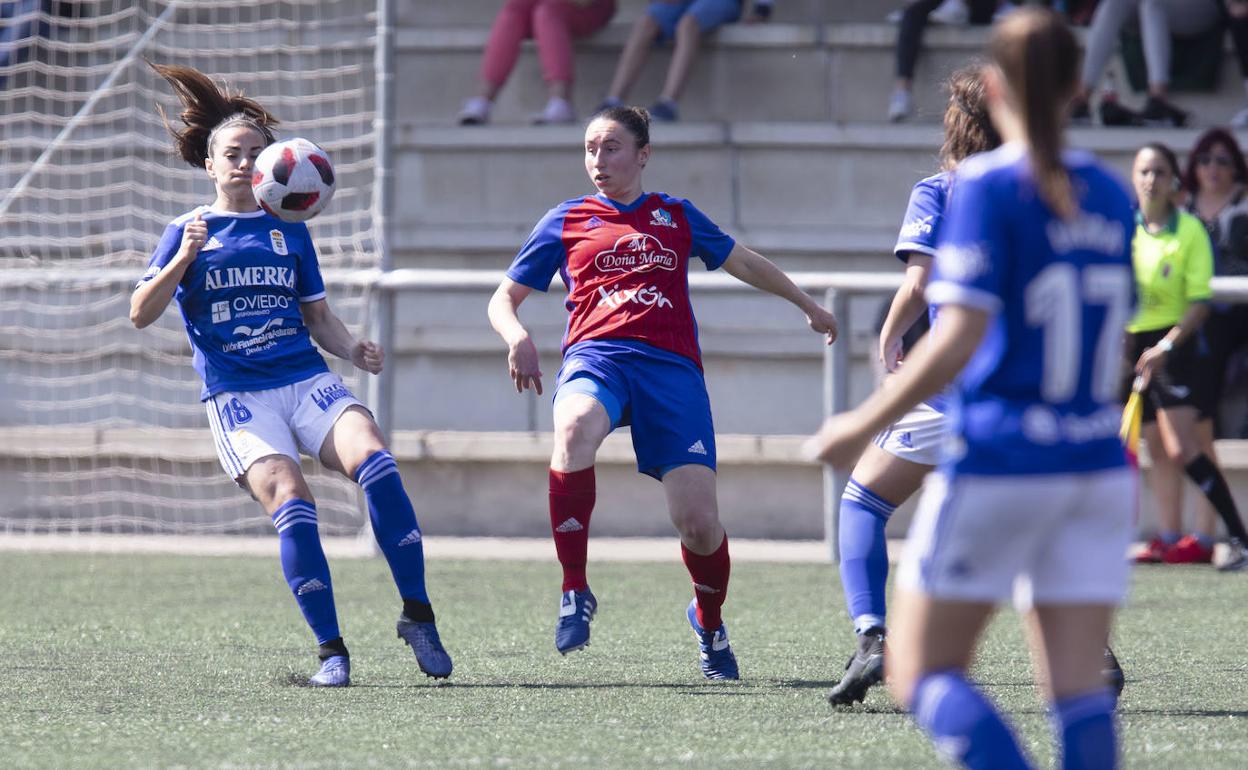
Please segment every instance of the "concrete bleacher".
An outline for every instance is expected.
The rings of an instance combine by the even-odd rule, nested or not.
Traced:
[[[931,28],[920,64],[914,122],[896,126],[883,123],[896,30],[880,20],[901,3],[858,0],[779,0],[774,21],[764,26],[731,26],[709,42],[682,104],[684,123],[654,126],[654,162],[646,174],[647,187],[688,197],[737,238],[792,270],[891,270],[897,264],[888,256],[912,182],[936,170],[943,76],[983,48],[984,30]],[[581,126],[531,127],[526,119],[545,99],[533,47],[528,43],[498,105],[493,126],[465,128],[453,125],[461,99],[474,91],[481,50],[499,0],[407,1],[398,3],[396,197],[399,202],[392,250],[396,267],[504,268],[542,212],[562,200],[591,192],[580,161]],[[395,447],[429,533],[541,535],[546,529],[543,467],[549,452],[549,399],[515,395],[506,379],[505,350],[484,319],[488,290],[413,292],[400,298],[390,359],[397,373]],[[709,386],[721,439],[721,508],[734,535],[814,538],[820,534],[820,469],[800,461],[797,438],[819,424],[822,400],[822,347],[795,309],[743,286],[739,293],[695,296]],[[625,437],[617,437],[605,449],[595,533],[643,535],[667,533],[661,489],[636,477]],[[596,104],[641,3],[621,0],[621,13],[605,32],[579,45],[576,100],[583,113]],[[1159,138],[1183,150],[1198,132],[1090,128],[1072,132],[1072,144],[1095,150],[1125,173],[1136,145]],[[872,387],[873,321],[881,299],[859,298],[851,304],[851,329],[852,401]],[[548,385],[558,368],[557,345],[566,315],[554,293],[530,297],[521,314],[539,342]],[[1198,108],[1206,125],[1230,116],[1243,100],[1230,59],[1221,91],[1210,95],[1177,95],[1178,103]],[[21,437],[10,435],[12,450],[0,440],[0,489],[22,472]],[[645,105],[655,94],[669,51],[657,50],[633,96]],[[215,473],[210,447],[197,447],[183,461],[191,473]],[[102,452],[95,437],[66,441],[64,452]],[[118,330],[126,341],[178,348],[181,340],[158,340]],[[1248,468],[1248,456],[1229,443],[1222,459],[1237,468]],[[101,145],[90,152],[122,160],[127,148]],[[1231,478],[1241,496],[1248,492],[1248,473],[1236,469]],[[116,441],[107,451],[135,451],[138,442]],[[908,521],[904,510],[892,526],[899,531]],[[363,65],[371,51],[348,54]],[[338,50],[322,62],[343,61]]]

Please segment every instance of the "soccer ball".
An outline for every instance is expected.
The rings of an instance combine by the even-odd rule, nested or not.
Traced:
[[[327,153],[314,143],[302,138],[293,138],[268,145],[256,159],[252,180],[253,192],[259,205],[271,214],[287,222],[302,222],[314,217],[328,205],[335,192],[335,174]]]

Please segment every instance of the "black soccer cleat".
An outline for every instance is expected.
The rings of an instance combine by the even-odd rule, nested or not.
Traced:
[[[1114,690],[1115,699],[1120,697],[1125,685],[1125,674],[1111,648],[1106,646],[1104,650],[1104,659],[1102,675],[1106,685]]]
[[[845,673],[839,683],[832,688],[827,697],[830,704],[834,706],[851,705],[856,702],[863,702],[868,689],[884,680],[884,633],[883,629],[873,628],[858,637],[858,648],[848,661]]]

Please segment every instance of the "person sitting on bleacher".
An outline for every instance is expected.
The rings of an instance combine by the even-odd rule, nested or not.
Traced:
[[[609,22],[616,10],[616,0],[506,0],[495,20],[483,55],[481,67],[481,89],[478,95],[467,100],[458,117],[460,125],[480,125],[488,122],[493,102],[516,64],[523,40],[530,37],[535,38],[544,79],[548,88],[549,97],[544,110],[534,116],[533,121],[539,124],[573,123],[576,119],[570,100],[574,71],[573,38],[593,35]]]
[[[1187,122],[1188,114],[1168,101],[1172,44],[1172,36],[1184,37],[1206,32],[1219,22],[1219,0],[1101,0],[1093,17],[1088,36],[1080,86],[1072,106],[1071,119],[1077,123],[1090,121],[1089,99],[1093,90],[1103,75],[1122,28],[1132,18],[1138,16],[1143,40],[1144,57],[1148,72],[1148,98],[1142,111],[1137,113],[1121,105],[1108,93],[1102,98],[1100,109],[1101,122],[1105,125],[1148,125],[1181,127]]]
[[[634,26],[622,53],[606,97],[599,109],[621,106],[628,92],[635,83],[655,41],[674,41],[674,48],[663,89],[658,99],[648,110],[653,119],[668,122],[678,121],[679,114],[677,102],[684,88],[699,50],[703,36],[726,24],[738,21],[742,16],[746,0],[655,0]],[[771,15],[774,0],[753,0],[752,10],[746,21],[751,23],[766,21]]]

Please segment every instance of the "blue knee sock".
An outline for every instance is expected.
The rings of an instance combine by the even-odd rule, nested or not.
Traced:
[[[1055,701],[1053,708],[1053,719],[1060,738],[1062,760],[1059,766],[1064,770],[1113,770],[1117,765],[1117,750],[1113,712],[1115,701],[1111,690],[1101,689],[1092,692]]]
[[[850,478],[841,498],[839,525],[840,571],[847,609],[859,635],[873,627],[885,628],[885,590],[889,568],[885,526],[896,507]]]
[[[426,588],[422,537],[410,499],[404,489],[395,460],[389,451],[383,450],[372,454],[356,471],[356,480],[364,490],[368,505],[374,535],[390,567],[394,581],[402,598],[429,604]]]
[[[972,770],[1027,770],[1029,766],[1011,731],[993,706],[959,671],[944,671],[925,675],[916,686],[911,707],[917,723],[929,733],[938,751],[947,759]]]
[[[279,536],[280,558],[285,578],[306,621],[313,631],[319,645],[340,637],[328,565],[319,538],[315,504],[296,498],[285,503],[271,516]]]

